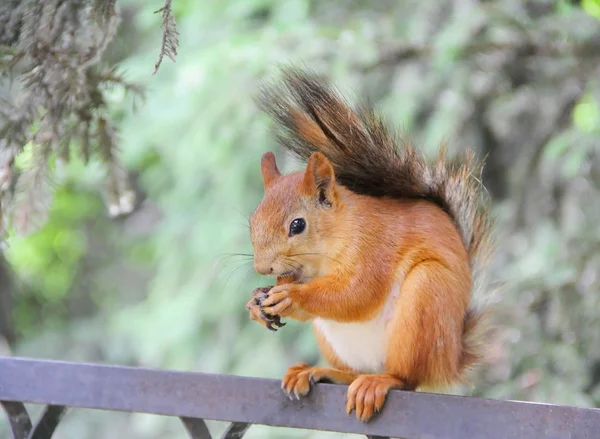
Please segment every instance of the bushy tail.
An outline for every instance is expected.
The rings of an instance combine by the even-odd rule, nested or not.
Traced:
[[[445,148],[441,148],[437,159],[429,161],[409,144],[397,139],[370,106],[354,112],[327,82],[311,73],[295,69],[285,69],[281,83],[263,87],[259,101],[261,108],[277,120],[276,134],[279,141],[301,160],[306,161],[314,151],[323,153],[331,162],[338,182],[354,192],[372,196],[388,196],[398,198],[421,198],[430,200],[444,209],[456,224],[469,255],[474,280],[473,297],[484,287],[482,269],[491,253],[492,246],[490,234],[491,226],[487,200],[479,177],[482,167],[470,152],[463,157],[448,158]],[[483,316],[472,299],[472,305],[465,317],[463,364],[464,369],[481,358],[479,331],[482,327]]]

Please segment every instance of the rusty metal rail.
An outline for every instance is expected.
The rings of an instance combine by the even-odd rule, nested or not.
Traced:
[[[241,438],[252,424],[362,434],[370,438],[399,437],[413,439],[600,439],[600,409],[581,408],[398,391],[392,391],[381,414],[366,425],[345,414],[345,386],[318,384],[304,400],[290,400],[281,392],[279,381],[243,377],[40,360],[0,356],[0,401],[6,414],[13,439],[50,439],[69,407],[145,413],[179,417],[191,439],[211,439],[204,419],[231,422],[222,438]],[[23,403],[45,404],[45,408],[37,421],[33,424]]]

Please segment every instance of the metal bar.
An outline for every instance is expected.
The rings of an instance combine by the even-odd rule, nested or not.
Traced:
[[[47,405],[32,430],[27,439],[50,439],[54,433],[59,423],[66,411],[66,407],[61,405]]]
[[[23,403],[16,401],[0,401],[3,408],[8,419],[11,431],[11,439],[27,439],[32,427],[31,421],[28,413]]]
[[[180,419],[184,425],[191,439],[213,439],[204,420],[203,419],[187,417],[180,417]]]
[[[241,439],[250,427],[252,425],[248,423],[236,422],[232,422],[226,430],[221,437],[221,439]]]
[[[367,435],[367,439],[390,439],[389,437],[383,436],[371,435]]]
[[[476,438],[480,439],[595,438],[600,434],[600,409],[592,409],[401,391],[391,391],[382,412],[366,425],[345,413],[346,385],[317,384],[307,397],[299,401],[292,401],[282,393],[279,381],[241,377],[123,367],[35,360],[9,357],[0,360],[0,400],[40,403],[110,410],[129,411],[286,427],[416,439],[441,439]]]

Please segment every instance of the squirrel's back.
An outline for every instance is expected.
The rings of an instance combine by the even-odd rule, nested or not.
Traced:
[[[424,199],[436,204],[448,215],[458,230],[468,257],[473,283],[471,304],[464,317],[462,368],[466,368],[481,359],[480,330],[482,326],[484,313],[476,307],[474,298],[485,286],[482,268],[491,256],[491,223],[487,199],[479,178],[483,164],[476,162],[472,153],[450,159],[442,147],[436,160],[429,161],[418,151],[392,134],[372,108],[363,108],[355,112],[342,100],[326,82],[313,74],[294,69],[284,70],[283,79],[280,84],[263,88],[260,98],[261,107],[277,120],[277,139],[291,152],[305,162],[315,151],[324,154],[333,167],[336,181],[354,193],[375,197]]]

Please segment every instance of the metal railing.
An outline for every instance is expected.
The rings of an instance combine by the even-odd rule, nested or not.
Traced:
[[[600,439],[600,409],[570,407],[532,403],[505,401],[413,392],[391,391],[382,412],[366,425],[345,413],[346,386],[317,384],[305,399],[291,400],[281,392],[280,381],[244,377],[53,361],[0,356],[0,402],[7,416],[13,439],[50,439],[69,407],[144,413],[179,417],[191,439],[211,439],[210,433],[203,419],[232,422],[221,437],[229,439],[241,438],[252,424],[362,434],[372,439],[390,437],[414,439]],[[45,404],[45,409],[34,424],[23,403]]]

